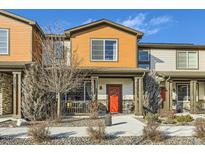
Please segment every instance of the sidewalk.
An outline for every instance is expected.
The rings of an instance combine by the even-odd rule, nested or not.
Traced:
[[[138,120],[134,119],[134,115],[124,115],[120,116],[113,116],[113,125],[109,127],[106,128],[106,132],[111,135],[120,136],[141,136],[143,131],[144,124]],[[86,132],[87,127],[52,127],[50,128],[51,134],[52,136],[61,137],[84,137],[88,136],[87,131]],[[165,132],[167,135],[172,136],[192,136],[193,134],[194,126],[162,126],[161,125],[160,130]],[[6,136],[18,138],[26,138],[27,136],[27,127],[20,127],[18,128],[0,128],[0,132],[1,136]]]

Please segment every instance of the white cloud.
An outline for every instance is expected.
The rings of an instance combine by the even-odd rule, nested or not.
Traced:
[[[119,24],[120,23],[128,27],[136,29],[141,31],[145,33],[145,35],[152,35],[156,34],[167,24],[171,23],[173,21],[172,17],[168,16],[159,16],[151,18],[145,13],[140,13],[135,16],[129,16],[127,19],[123,20],[119,20]]]
[[[87,24],[92,22],[95,21],[94,19],[90,18],[88,19],[81,24]]]
[[[158,17],[153,18],[150,20],[150,24],[157,25],[168,23],[172,21],[172,18],[169,16],[160,16]]]
[[[122,24],[128,27],[134,28],[139,27],[144,24],[144,22],[146,18],[146,14],[142,13],[139,13],[137,16],[133,17],[130,16],[129,18],[121,22],[121,24]]]
[[[146,34],[149,35],[157,34],[160,30],[157,28],[153,29],[148,30],[150,29],[146,30]]]

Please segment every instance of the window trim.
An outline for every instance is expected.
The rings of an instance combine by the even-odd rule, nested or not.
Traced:
[[[176,53],[176,70],[199,70],[199,51],[197,50],[177,50]],[[178,65],[178,53],[180,53],[181,52],[186,52],[186,54],[190,52],[194,52],[197,53],[197,68],[179,68]]]
[[[10,40],[9,42],[10,38],[10,29],[6,28],[0,28],[0,30],[4,30],[7,31],[7,53],[0,53],[0,57],[1,56],[9,55],[10,54],[9,50],[10,52],[10,47],[9,49],[10,45]]]
[[[150,52],[151,54],[150,49],[138,49],[137,59],[138,67],[139,68],[140,68],[139,65],[142,64],[148,64],[149,65],[149,69],[148,70],[152,69],[151,68],[151,56]],[[147,51],[149,55],[149,61],[140,61],[139,58],[139,52],[140,50]]]
[[[98,38],[100,39],[96,38],[92,38],[94,39],[91,39],[90,44],[90,53],[91,51],[90,57],[90,61],[95,62],[117,62],[118,60],[118,51],[119,53],[118,49],[119,51],[118,46],[119,40],[114,38]],[[116,41],[116,58],[112,60],[106,60],[105,57],[105,41],[107,40]],[[92,41],[94,41],[95,40],[103,40],[103,60],[101,60],[93,59],[92,56],[93,51],[92,48]]]

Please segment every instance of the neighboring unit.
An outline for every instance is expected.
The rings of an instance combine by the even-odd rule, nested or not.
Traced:
[[[25,65],[30,63],[35,60],[35,57],[41,56],[41,51],[33,47],[38,45],[36,39],[37,36],[43,34],[43,32],[40,28],[35,22],[13,14],[3,10],[0,10],[0,115],[12,114],[15,116],[21,116],[21,92],[22,72],[25,67]]]

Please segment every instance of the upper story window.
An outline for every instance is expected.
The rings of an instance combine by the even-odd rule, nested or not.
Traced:
[[[55,55],[57,59],[62,59],[64,56],[64,48],[63,41],[55,41],[54,44],[54,49]]]
[[[8,29],[0,29],[0,54],[5,55],[3,54],[8,54],[9,51],[8,50],[9,42]]]
[[[177,69],[198,69],[198,52],[196,51],[178,51],[177,54]]]
[[[117,61],[117,40],[115,39],[92,39],[91,42],[91,60],[94,61]]]
[[[138,67],[145,69],[150,69],[150,54],[148,50],[142,50],[140,49],[138,53]]]

